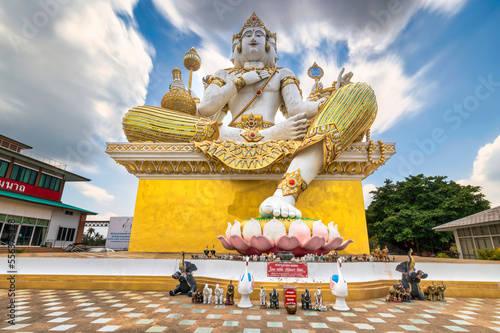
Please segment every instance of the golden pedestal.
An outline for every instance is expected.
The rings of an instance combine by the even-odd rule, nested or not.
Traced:
[[[289,164],[287,160],[270,166],[258,173],[230,169],[220,162],[209,161],[190,144],[152,144],[108,143],[107,153],[140,179],[129,247],[129,251],[152,252],[201,252],[208,246],[210,250],[214,244],[217,252],[227,252],[216,237],[225,234],[228,222],[240,221],[259,216],[258,207],[265,198],[273,194],[281,176]],[[355,240],[341,253],[348,254],[358,254],[369,253],[369,248],[361,181],[374,171],[378,166],[369,163],[367,156],[367,143],[357,143],[350,146],[323,174],[318,176],[301,196],[296,205],[301,210],[304,217],[322,220],[326,224],[334,220],[342,237]],[[394,145],[385,143],[384,148],[386,160],[395,152]],[[376,146],[371,157],[377,160],[380,154],[380,147]]]

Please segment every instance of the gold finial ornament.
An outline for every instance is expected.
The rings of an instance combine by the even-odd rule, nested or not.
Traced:
[[[307,71],[308,76],[313,79],[317,82],[323,77],[324,73],[323,69],[322,68],[318,66],[316,62],[314,62],[314,63]]]
[[[190,74],[188,88],[191,89],[192,81],[192,73],[195,71],[199,70],[201,66],[201,59],[193,46],[184,56],[183,62],[186,69],[190,70]]]
[[[169,87],[169,91],[163,97],[161,103],[161,107],[164,108],[181,112],[186,113],[191,115],[195,115],[196,111],[196,103],[193,97],[189,94],[184,85],[181,78],[181,71],[176,67],[172,70],[173,80]]]

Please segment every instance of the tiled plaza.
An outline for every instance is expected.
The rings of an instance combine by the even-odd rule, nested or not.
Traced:
[[[232,332],[256,333],[261,332],[290,332],[297,333],[328,332],[433,332],[500,332],[500,299],[448,298],[446,302],[387,303],[380,299],[347,302],[352,311],[340,312],[330,310],[323,312],[305,311],[298,309],[296,315],[288,315],[283,308],[278,310],[260,309],[257,305],[250,309],[240,309],[235,306],[221,306],[198,304],[193,304],[190,298],[183,296],[170,297],[167,292],[91,290],[17,290],[16,296],[16,325],[9,325],[5,319],[0,324],[0,330],[15,332],[193,332],[201,333]],[[2,296],[0,306],[5,310],[8,304],[7,290],[1,290]]]

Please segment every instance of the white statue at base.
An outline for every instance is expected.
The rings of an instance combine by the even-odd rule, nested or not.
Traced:
[[[341,260],[340,258],[337,260],[338,264],[338,274],[333,275],[330,281],[330,288],[332,293],[336,298],[336,302],[332,309],[339,311],[346,311],[350,310],[345,301],[345,299],[348,295],[348,286],[346,282],[343,278],[340,268],[341,268]]]
[[[218,286],[220,285],[218,283],[214,291],[215,301],[215,305],[222,305],[224,300],[224,290]]]
[[[212,289],[210,288],[208,288],[208,284],[205,284],[205,286],[203,290],[203,303],[206,304],[211,304],[212,302]]]
[[[267,294],[263,288],[263,286],[261,286],[260,295],[260,307],[263,308],[267,308]]]
[[[324,305],[323,304],[323,296],[321,291],[321,287],[318,287],[318,288],[314,295],[315,299],[315,303],[314,308],[315,310],[324,311],[326,310],[326,306]]]
[[[240,277],[238,284],[238,292],[241,296],[240,301],[237,306],[241,308],[251,308],[253,305],[250,300],[250,296],[254,289],[254,282],[253,275],[248,272],[248,257],[246,261],[245,272]]]

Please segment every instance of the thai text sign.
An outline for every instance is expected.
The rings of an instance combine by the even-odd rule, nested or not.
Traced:
[[[308,269],[307,264],[303,263],[267,263],[267,277],[289,277],[308,278]]]
[[[0,177],[0,189],[5,189],[18,192],[25,194],[41,197],[52,200],[60,200],[61,194],[60,192],[47,189],[32,185]]]
[[[110,217],[110,219],[106,241],[105,248],[110,248],[115,250],[119,250],[128,249],[129,245],[131,231],[132,225],[133,217]]]

